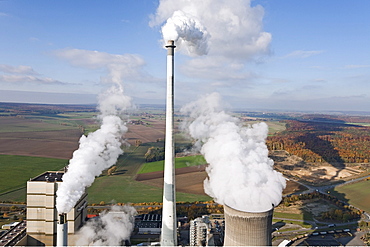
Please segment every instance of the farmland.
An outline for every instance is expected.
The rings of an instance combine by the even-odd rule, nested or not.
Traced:
[[[370,212],[370,197],[369,192],[370,184],[370,180],[364,180],[362,181],[357,183],[353,183],[342,186],[338,186],[333,190],[331,190],[331,194],[336,196],[340,199],[346,201],[355,206],[366,211],[366,212]]]
[[[57,170],[61,169],[66,165],[68,161],[63,159],[48,158],[32,157],[28,156],[4,155],[0,155],[0,165],[1,169],[0,178],[0,194],[6,192],[20,188],[26,186],[26,182],[30,179],[38,175],[43,172],[50,170]]]
[[[192,166],[202,165],[206,164],[206,162],[202,155],[196,155],[194,156],[189,156],[185,157],[177,158],[175,164],[175,169],[180,168]],[[158,161],[156,162],[152,162],[143,164],[138,174],[139,174],[159,171],[163,171],[164,161]]]
[[[0,104],[0,162],[2,170],[0,183],[0,200],[25,201],[25,192],[23,188],[27,180],[47,170],[57,170],[63,167],[72,156],[73,151],[78,148],[78,140],[82,134],[86,134],[97,129],[98,125],[95,120],[96,113],[93,106],[55,106],[11,104]],[[129,130],[124,137],[128,145],[123,146],[124,154],[120,156],[116,164],[117,169],[110,177],[105,171],[88,190],[90,203],[99,203],[103,201],[130,202],[161,201],[163,181],[163,161],[146,163],[144,155],[152,147],[162,148],[164,144],[164,115],[162,110],[146,108],[131,114],[130,120],[127,124]],[[278,149],[282,144],[294,147],[298,146],[294,141],[308,142],[302,147],[311,147],[311,152],[317,151],[310,146],[310,131],[314,133],[316,138],[322,138],[321,133],[326,133],[327,141],[335,140],[329,138],[346,137],[350,134],[357,137],[366,148],[368,131],[366,118],[347,118],[347,122],[364,123],[354,126],[345,124],[345,119],[335,120],[339,125],[331,130],[323,129],[327,132],[320,132],[320,128],[327,127],[327,125],[307,123],[307,119],[300,122],[296,119],[302,119],[301,115],[262,114],[254,113],[237,113],[245,125],[251,124],[264,120],[269,126],[269,136],[268,143],[271,149],[275,149],[271,156],[275,161],[276,167],[287,176],[314,183],[331,182],[330,178],[334,176],[337,180],[360,176],[369,169],[368,164],[347,164],[343,162],[338,165],[334,162],[327,163],[323,162],[310,163],[301,158],[299,152],[295,155]],[[203,181],[207,176],[205,169],[205,160],[200,156],[176,158],[176,169],[177,201],[189,201],[210,200],[203,190]],[[306,188],[293,181],[289,181],[285,194],[302,191]],[[178,129],[175,133],[176,147],[185,146],[190,143]],[[306,133],[306,139],[293,138],[289,139],[293,134]],[[328,146],[328,142],[318,142],[325,148],[333,148],[334,144]],[[366,152],[361,148],[361,161],[365,161]],[[327,153],[317,152],[312,157],[322,155],[324,159]],[[176,117],[176,124],[182,121],[181,117]],[[11,193],[1,194],[10,190],[15,190]],[[293,129],[297,126],[303,127],[300,129]],[[336,156],[343,154],[337,151]],[[298,122],[288,122],[292,119]],[[306,125],[298,125],[302,122]]]

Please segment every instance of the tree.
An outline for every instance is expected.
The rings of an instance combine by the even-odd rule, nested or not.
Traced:
[[[107,174],[109,176],[113,175],[113,173],[117,170],[117,166],[112,166],[112,167],[108,169]]]
[[[138,147],[142,144],[142,141],[138,139],[136,140],[135,141],[135,146]]]

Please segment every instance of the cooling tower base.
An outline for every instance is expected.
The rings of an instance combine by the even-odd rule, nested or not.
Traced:
[[[225,231],[224,246],[271,246],[271,231],[273,212],[273,207],[271,210],[264,212],[245,212],[234,209],[225,205],[224,207],[225,221]]]

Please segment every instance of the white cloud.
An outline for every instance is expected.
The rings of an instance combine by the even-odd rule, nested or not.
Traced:
[[[322,83],[327,82],[327,80],[323,78],[317,78],[312,81],[315,82]]]
[[[306,51],[304,50],[296,50],[284,56],[283,58],[295,57],[300,58],[305,58],[320,54],[324,52],[325,51],[319,50]]]
[[[0,75],[0,82],[15,83],[31,83],[47,85],[55,84],[64,85],[71,85],[71,84],[52,79],[52,78],[45,77],[41,77],[28,75]]]
[[[259,5],[251,7],[251,0],[208,0],[200,1],[178,0],[161,0],[155,15],[151,16],[150,26],[156,26],[163,25],[166,20],[172,16],[175,11],[180,10],[187,15],[192,16],[203,26],[205,27],[209,36],[208,41],[208,55],[192,59],[182,66],[182,70],[188,75],[211,79],[223,79],[226,77],[233,77],[242,80],[248,78],[248,73],[244,73],[244,64],[256,59],[261,55],[265,55],[270,53],[271,34],[263,31],[263,24],[264,8]],[[237,66],[233,65],[240,64]]]
[[[345,68],[348,69],[365,68],[370,68],[370,65],[346,65]]]
[[[53,79],[48,77],[44,77],[42,76],[32,68],[33,67],[23,65],[15,66],[14,66],[3,64],[0,65],[0,72],[4,73],[0,75],[0,82],[11,83],[15,83],[19,84],[26,83],[30,83],[42,85],[72,85],[69,83],[67,83]]]
[[[139,81],[144,81],[146,82],[154,80],[144,72],[143,69],[145,62],[143,58],[138,55],[134,54],[122,54],[124,55],[111,54],[103,52],[87,50],[75,49],[61,49],[53,52],[53,55],[70,63],[71,65],[88,69],[96,70],[97,69],[102,69],[107,70],[109,76],[102,79],[103,82],[109,82],[120,83],[124,80]]]
[[[32,67],[28,66],[21,65],[16,67],[14,66],[4,64],[0,64],[0,71],[6,73],[16,74],[33,75],[38,75],[38,73],[34,71]]]

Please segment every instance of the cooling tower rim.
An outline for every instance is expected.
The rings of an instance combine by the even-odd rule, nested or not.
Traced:
[[[271,207],[269,210],[258,211],[250,210],[250,211],[238,209],[234,207],[232,207],[226,204],[224,204],[224,208],[232,210],[237,212],[249,214],[265,214],[273,211],[274,207],[273,203]]]

